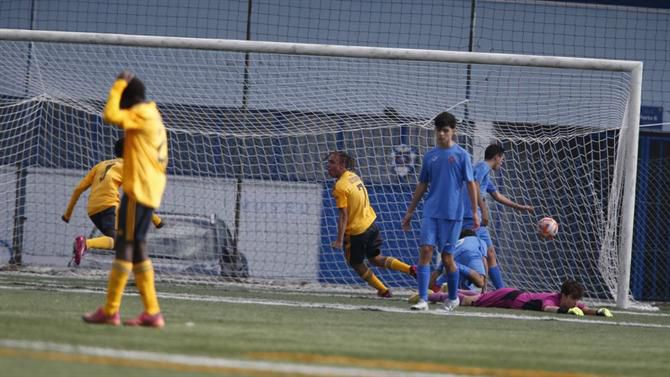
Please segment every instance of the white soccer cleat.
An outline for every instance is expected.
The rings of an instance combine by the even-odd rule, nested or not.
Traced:
[[[459,305],[459,300],[458,298],[454,300],[450,300],[448,299],[445,301],[444,308],[445,311],[450,312],[454,311]]]
[[[417,311],[427,311],[428,309],[428,303],[422,299],[419,299],[418,302],[410,307],[410,310]]]

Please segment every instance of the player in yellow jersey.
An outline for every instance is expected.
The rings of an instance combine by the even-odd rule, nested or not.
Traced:
[[[365,258],[374,265],[381,268],[390,268],[416,277],[416,267],[408,265],[393,257],[389,257],[381,255],[381,246],[383,242],[379,229],[375,223],[376,214],[371,206],[367,191],[361,178],[352,171],[355,162],[346,152],[336,151],[329,154],[327,160],[327,169],[330,176],[337,179],[332,194],[336,201],[336,205],[339,210],[337,238],[332,244],[332,248],[339,249],[344,248],[346,261],[369,285],[377,289],[377,294],[381,297],[391,297],[391,292],[364,263]]]
[[[105,122],[118,126],[124,130],[122,199],[119,207],[115,247],[116,252],[109,277],[106,304],[94,312],[85,314],[82,318],[86,323],[119,325],[121,300],[131,269],[144,306],[144,311],[136,318],[124,321],[124,325],[133,326],[164,327],[164,319],[159,307],[154,282],[154,270],[148,255],[145,238],[153,213],[160,205],[166,184],[166,170],[168,153],[167,134],[159,111],[155,102],[145,100],[145,85],[130,72],[124,71],[118,75],[109,93],[103,116]]]
[[[82,235],[78,235],[74,240],[72,262],[78,266],[86,251],[90,248],[114,250],[114,239],[116,235],[116,212],[120,202],[119,189],[122,183],[123,153],[123,137],[115,142],[114,151],[116,158],[102,161],[95,165],[79,183],[73,192],[65,212],[62,216],[62,220],[69,223],[74,208],[81,194],[90,188],[87,209],[89,217],[96,227],[103,234],[99,237],[87,239]],[[164,224],[158,215],[154,214],[151,220],[157,228],[161,228]]]

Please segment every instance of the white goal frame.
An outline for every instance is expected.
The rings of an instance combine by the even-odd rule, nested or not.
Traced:
[[[109,45],[182,49],[187,49],[324,56],[374,59],[428,61],[473,64],[488,64],[531,67],[618,71],[628,73],[630,77],[630,95],[628,100],[626,113],[619,138],[617,164],[623,163],[623,172],[615,173],[614,181],[624,181],[622,198],[618,193],[611,193],[611,201],[621,201],[621,212],[622,218],[619,244],[620,248],[616,300],[617,307],[625,308],[630,305],[629,291],[633,235],[640,107],[643,64],[637,61],[508,54],[387,48],[253,41],[170,37],[92,33],[9,29],[8,29],[0,29],[0,40],[17,41]]]

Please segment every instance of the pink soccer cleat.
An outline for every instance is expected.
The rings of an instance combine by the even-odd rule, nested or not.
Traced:
[[[150,315],[145,312],[143,312],[136,318],[124,321],[123,324],[126,326],[140,326],[149,327],[160,328],[164,327],[165,323],[164,319],[161,313],[158,313],[154,315]]]
[[[105,313],[102,307],[93,312],[82,315],[83,321],[90,324],[105,324],[115,326],[119,326],[121,323],[120,316],[118,312],[110,316]]]
[[[75,239],[73,247],[73,252],[74,256],[73,257],[75,265],[79,266],[80,263],[83,256],[86,252],[87,251],[86,240],[84,236],[80,235],[75,238]]]

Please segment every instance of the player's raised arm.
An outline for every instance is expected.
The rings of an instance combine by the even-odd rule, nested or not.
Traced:
[[[504,205],[517,210],[521,211],[530,212],[534,212],[534,207],[529,205],[521,204],[515,202],[511,200],[504,195],[497,191],[490,193],[490,194],[496,201]]]
[[[133,74],[128,71],[123,71],[118,76],[110,91],[103,113],[103,119],[107,122],[118,126],[124,129],[129,129],[140,128],[146,125],[147,120],[154,118],[157,114],[154,108],[144,109],[140,108],[135,111],[127,111],[132,107],[145,101],[145,87],[141,80],[135,78]]]
[[[120,104],[122,94],[128,85],[126,80],[117,78],[110,90],[106,104],[103,111],[103,120],[107,123],[122,126],[124,120],[129,116],[128,111],[121,109]]]

